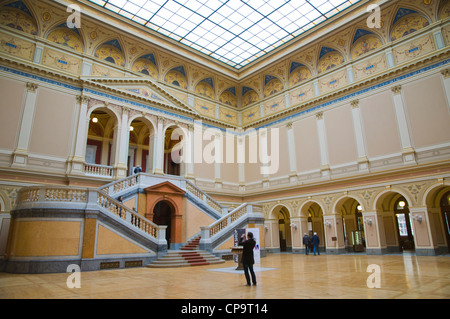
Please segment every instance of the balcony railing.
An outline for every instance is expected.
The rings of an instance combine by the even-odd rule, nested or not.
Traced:
[[[96,176],[109,177],[113,178],[113,167],[109,166],[93,164],[90,164],[86,163],[84,167],[85,174],[88,175]]]

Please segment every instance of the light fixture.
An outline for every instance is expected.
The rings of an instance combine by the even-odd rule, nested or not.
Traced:
[[[98,118],[97,117],[93,117],[92,120],[93,123],[97,123],[98,122]]]
[[[423,218],[421,217],[423,216],[417,215],[413,215],[412,219],[413,217],[413,220],[419,221],[417,222],[422,223]]]
[[[403,201],[399,201],[398,206],[399,206],[403,209],[405,207],[406,203]]]
[[[357,209],[359,212],[362,211],[362,207],[363,206],[359,205],[358,204]]]
[[[290,224],[291,228],[294,228],[296,231],[297,227],[297,224],[293,223]]]
[[[132,131],[134,131],[134,127],[132,126],[130,126],[129,130]]]
[[[372,219],[371,218],[367,218],[363,221],[370,226],[372,225]]]
[[[326,227],[331,228],[332,224],[331,226],[331,222],[327,221],[325,221],[324,224]]]

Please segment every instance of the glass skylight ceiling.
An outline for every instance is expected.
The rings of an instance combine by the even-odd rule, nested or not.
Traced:
[[[241,68],[313,27],[361,0],[88,0],[188,46],[237,69]]]

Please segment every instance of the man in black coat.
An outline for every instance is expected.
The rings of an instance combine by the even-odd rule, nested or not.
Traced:
[[[244,268],[244,272],[247,282],[247,286],[250,286],[250,280],[249,271],[252,279],[253,285],[256,285],[256,277],[253,269],[254,259],[254,253],[253,255],[254,248],[256,244],[255,240],[253,238],[253,233],[249,232],[248,235],[249,240],[246,240],[246,238],[245,234],[243,234],[239,242],[239,246],[243,246],[242,263]]]
[[[303,243],[305,247],[305,254],[308,255],[310,243],[310,239],[308,235],[308,234],[305,233],[303,239]]]

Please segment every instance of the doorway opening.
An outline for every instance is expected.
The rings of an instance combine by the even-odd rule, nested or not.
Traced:
[[[283,252],[292,251],[291,229],[290,224],[290,217],[289,213],[285,207],[282,207],[279,212],[278,215],[279,234],[280,248],[280,252]]]
[[[399,197],[395,203],[394,208],[394,213],[396,218],[400,249],[404,251],[404,250],[413,251],[415,250],[413,229],[410,217],[410,214],[408,204],[404,197]]]
[[[166,131],[165,135],[164,146],[164,173],[170,175],[181,176],[182,172],[181,173],[182,166],[181,168],[180,160],[182,155],[181,142],[184,137],[180,134],[180,130],[175,127],[169,127]]]
[[[450,191],[443,195],[441,199],[440,204],[443,222],[444,229],[447,241],[448,252],[450,252]]]
[[[153,222],[158,225],[161,226],[167,226],[166,233],[166,237],[168,248],[169,250],[170,248],[171,241],[172,221],[172,215],[173,211],[172,206],[169,202],[162,200],[155,205],[153,212]]]

